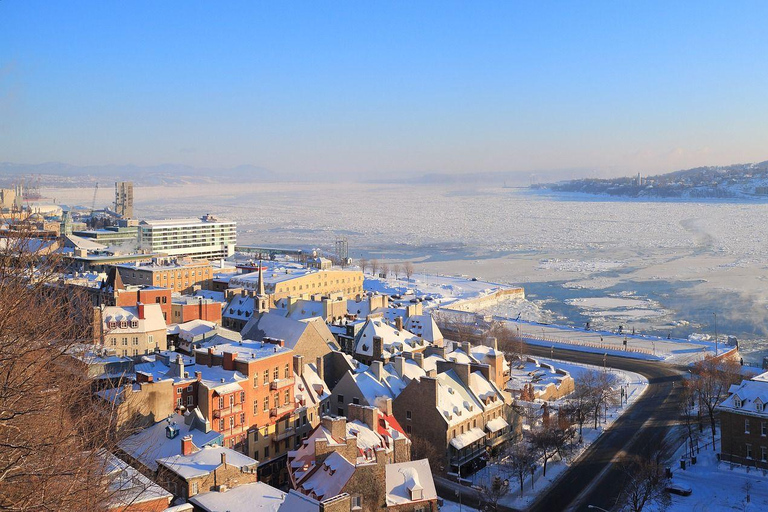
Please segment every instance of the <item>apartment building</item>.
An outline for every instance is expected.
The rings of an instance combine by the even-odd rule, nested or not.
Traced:
[[[171,313],[170,322],[175,324],[189,322],[195,320],[201,320],[214,323],[220,326],[222,319],[222,309],[225,304],[211,299],[198,296],[173,296],[171,303]]]
[[[768,373],[764,373],[753,378],[731,386],[729,390],[729,396],[716,408],[719,412],[721,431],[721,459],[735,463],[758,468],[768,469],[768,410],[765,406],[768,402]]]
[[[212,268],[209,262],[186,259],[155,258],[150,262],[141,262],[117,265],[123,284],[151,286],[162,288],[167,288],[174,292],[185,294],[192,293],[196,287],[205,288],[209,286],[212,275]]]
[[[459,363],[451,361],[437,361],[437,377],[423,377],[411,380],[393,402],[394,415],[403,426],[407,434],[424,439],[443,452],[447,467],[454,472],[469,473],[472,468],[482,467],[487,449],[496,449],[516,435],[518,423],[510,406],[512,400],[492,382],[488,365]]]
[[[164,253],[170,256],[187,256],[194,259],[219,259],[228,257],[233,255],[236,242],[236,222],[221,220],[211,215],[206,215],[198,219],[144,220],[139,225],[139,246],[141,250],[156,253]]]
[[[133,357],[137,357],[160,350],[166,350],[167,344],[166,324],[161,307],[157,304],[149,304],[137,303],[132,307],[107,306],[94,308],[94,332],[95,342],[109,349],[114,349],[117,355]]]

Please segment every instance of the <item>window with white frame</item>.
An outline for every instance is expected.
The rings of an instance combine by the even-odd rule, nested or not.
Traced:
[[[750,433],[750,421],[749,419],[745,419],[745,433],[748,434]]]
[[[746,458],[751,459],[752,457],[752,445],[750,444],[746,444]]]

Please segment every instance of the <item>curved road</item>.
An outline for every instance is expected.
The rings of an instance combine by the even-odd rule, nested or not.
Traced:
[[[649,447],[659,447],[677,421],[681,386],[673,384],[683,379],[684,370],[656,361],[639,360],[608,355],[607,366],[641,374],[649,380],[649,386],[645,393],[629,407],[627,411],[614,422],[613,426],[585,451],[581,458],[568,469],[553,486],[530,507],[530,511],[577,511],[588,510],[587,504],[609,510],[615,507],[623,476],[618,468],[611,464],[624,454],[639,454]],[[603,366],[603,354],[556,349],[554,356],[558,359],[598,366]],[[550,348],[527,345],[526,353],[542,357],[550,357]]]

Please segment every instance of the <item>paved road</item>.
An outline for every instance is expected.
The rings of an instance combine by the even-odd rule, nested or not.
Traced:
[[[621,417],[616,420],[611,428],[586,450],[583,457],[569,468],[549,491],[533,504],[529,510],[546,512],[563,510],[572,511],[588,510],[587,505],[593,505],[610,511],[615,506],[622,484],[623,476],[617,466],[610,464],[623,454],[637,454],[648,447],[659,446],[670,430],[679,414],[677,410],[681,386],[673,384],[682,380],[683,370],[660,362],[628,359],[609,355],[607,359],[608,366],[638,373],[649,379],[649,388]],[[559,349],[555,349],[554,358],[575,362],[603,366],[603,355]],[[550,357],[550,348],[528,345],[526,353],[542,357]]]

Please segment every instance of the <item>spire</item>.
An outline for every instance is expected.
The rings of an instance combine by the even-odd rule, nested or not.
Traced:
[[[258,295],[260,296],[264,296],[265,294],[264,284],[263,277],[262,262],[263,261],[259,260],[259,265],[258,286]]]

